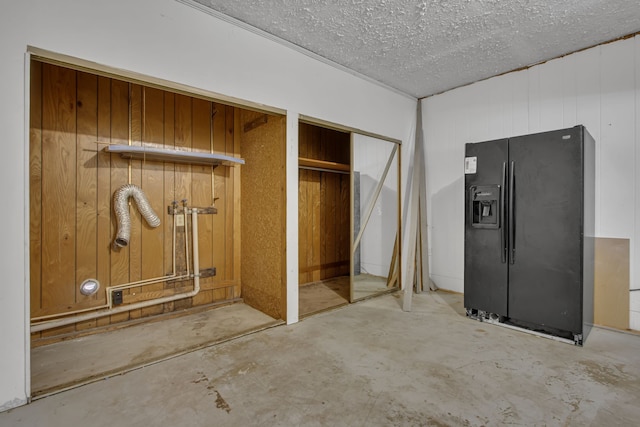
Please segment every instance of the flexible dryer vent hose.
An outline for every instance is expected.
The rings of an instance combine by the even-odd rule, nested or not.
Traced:
[[[145,195],[140,187],[132,184],[126,184],[119,188],[114,194],[114,209],[117,221],[117,232],[114,244],[119,247],[126,247],[129,243],[131,223],[128,206],[128,198],[133,197],[141,214],[149,225],[154,228],[160,226],[160,219],[154,211]]]

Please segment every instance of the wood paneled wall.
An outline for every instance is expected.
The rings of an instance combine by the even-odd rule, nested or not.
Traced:
[[[346,174],[299,169],[299,284],[303,284],[349,274],[350,248],[349,236],[350,232],[350,176]],[[299,129],[299,157],[327,161],[350,165],[350,134],[323,128],[300,122]]]
[[[201,215],[199,219],[200,269],[215,267],[218,275],[201,280],[201,292],[192,298],[119,314],[44,332],[42,336],[50,336],[240,297],[240,167],[219,166],[212,172],[211,166],[189,165],[140,160],[128,160],[101,150],[108,144],[145,145],[220,153],[240,157],[240,142],[234,128],[238,109],[225,105],[57,66],[33,61],[31,66],[30,197],[30,250],[31,318],[98,306],[105,303],[104,287],[170,274],[172,270],[172,218],[166,210],[173,200],[187,199],[190,206],[216,206],[217,215]],[[135,207],[131,207],[131,238],[128,246],[117,250],[111,247],[117,228],[112,203],[113,193],[128,181],[141,187],[163,223],[154,230],[146,224]],[[124,303],[135,302],[191,290],[193,281],[161,283],[124,291]],[[98,278],[102,288],[93,296],[84,296],[79,291],[79,284],[87,278]]]

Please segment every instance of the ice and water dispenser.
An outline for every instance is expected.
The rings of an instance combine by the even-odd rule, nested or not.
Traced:
[[[500,185],[485,185],[483,186],[470,186],[470,200],[469,200],[471,212],[470,218],[472,227],[479,228],[500,228],[500,216],[499,212],[500,206]]]

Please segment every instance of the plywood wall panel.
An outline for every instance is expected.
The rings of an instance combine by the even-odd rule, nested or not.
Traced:
[[[261,113],[241,111],[241,149],[246,162],[242,167],[242,181],[241,185],[242,201],[242,295],[245,302],[275,318],[284,319],[286,315],[285,249],[285,210],[286,206],[285,193],[285,118],[277,116],[268,116],[267,123],[243,132],[243,126],[259,117]]]

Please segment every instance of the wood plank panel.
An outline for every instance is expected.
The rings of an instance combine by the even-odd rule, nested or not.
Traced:
[[[98,77],[97,129],[99,145],[95,146],[98,150],[97,155],[97,223],[97,278],[103,288],[111,283],[111,256],[112,226],[111,217],[112,213],[111,204],[111,155],[103,151],[104,143],[111,142],[111,79],[104,77]],[[106,304],[106,294],[101,290],[96,295],[96,304]],[[96,318],[96,327],[110,324],[110,317]]]
[[[97,87],[98,81],[97,76],[82,72],[77,72],[77,110],[76,165],[76,233],[77,237],[76,248],[76,278],[75,283],[76,303],[92,302],[97,301],[97,294],[92,296],[86,296],[80,293],[80,284],[85,280],[91,278],[97,278],[97,200],[98,170],[96,145],[97,135]],[[76,325],[76,329],[85,329],[95,327],[97,322],[93,320]]]
[[[340,220],[339,243],[339,259],[349,261],[351,256],[350,244],[351,220],[350,197],[351,192],[349,176],[345,176],[341,176],[340,199],[340,207],[341,207],[339,216]],[[350,271],[349,262],[348,264],[340,269],[339,275],[349,275]]]
[[[32,317],[102,305],[107,301],[103,290],[90,297],[79,294],[79,282],[89,277],[96,277],[103,287],[164,275],[173,271],[172,218],[165,209],[174,200],[188,199],[189,205],[211,206],[211,169],[141,160],[130,161],[103,151],[105,144],[124,144],[162,146],[209,151],[213,142],[215,151],[241,157],[241,137],[234,132],[241,119],[235,108],[217,104],[221,119],[219,139],[215,142],[211,120],[213,103],[167,92],[34,61],[31,77],[30,186],[30,265],[32,282]],[[219,205],[220,217],[202,215],[200,227],[201,253],[208,263],[201,262],[201,268],[216,266],[223,275],[201,279],[202,293],[194,302],[192,298],[98,319],[34,334],[35,339],[80,331],[136,318],[232,298],[240,295],[241,248],[240,241],[240,168],[219,167],[215,189],[222,199]],[[139,185],[161,218],[161,228],[151,229],[143,220],[134,202],[130,209],[132,224],[129,246],[120,249],[111,246],[117,227],[112,200],[113,193],[128,182]],[[192,279],[176,283],[163,283],[141,286],[124,291],[126,303],[192,289]],[[48,250],[49,261],[55,268],[47,268],[42,257],[44,242],[57,251]],[[180,234],[183,243],[178,249],[183,259],[177,269],[185,271],[184,227]],[[45,310],[40,306],[45,296],[43,274],[49,282],[47,290],[54,298],[49,298]],[[56,196],[42,200],[43,194]],[[65,273],[70,280],[60,280]],[[214,242],[217,235],[224,237]]]
[[[311,254],[310,265],[316,265],[322,263],[322,253],[325,251],[321,247],[321,234],[323,230],[320,211],[322,194],[321,192],[324,188],[321,184],[321,173],[316,171],[311,171],[311,192],[310,196],[311,212],[311,226],[309,230],[309,241],[311,245]],[[320,271],[314,271],[312,274],[312,281],[319,281],[321,277]]]
[[[144,221],[134,201],[129,202],[129,211],[131,227],[130,231],[129,250],[129,282],[138,281],[143,279],[142,270],[142,223]],[[136,146],[142,146],[142,130],[144,117],[143,86],[136,84],[130,84],[130,137],[131,145]],[[142,173],[144,160],[130,160],[130,183],[142,188]],[[142,292],[142,287],[135,287],[123,291],[124,295],[136,294]],[[129,319],[136,319],[141,317],[141,309],[129,311]]]
[[[234,170],[242,167],[228,167],[218,168],[225,184],[223,193],[225,198],[224,203],[220,205],[224,207],[224,214],[223,221],[220,221],[221,229],[214,229],[214,259],[218,259],[217,265],[221,265],[224,260],[224,274],[216,277],[220,280],[229,280],[233,278],[234,249],[233,248],[236,240],[234,230],[234,206],[235,202],[233,196],[235,175]],[[225,122],[225,153],[228,155],[233,155],[235,148],[234,117],[234,109],[231,107],[226,107]],[[226,293],[222,295],[222,299],[226,298]],[[215,236],[219,236],[220,242]],[[221,254],[224,258],[220,259]]]
[[[192,149],[210,153],[211,147],[212,103],[198,99],[192,99]],[[191,206],[211,206],[211,167],[203,165],[193,165],[191,188],[192,197]],[[213,215],[200,215],[198,221],[199,257],[200,269],[213,267]],[[201,290],[193,299],[193,305],[209,303],[213,302],[213,292]]]
[[[211,217],[213,222],[212,251],[212,260],[209,267],[216,267],[218,274],[211,280],[218,281],[227,279],[227,271],[229,267],[225,261],[228,259],[226,250],[227,234],[226,236],[227,226],[226,219],[229,214],[229,196],[227,190],[227,176],[229,168],[219,166],[213,170],[214,188],[214,193],[215,200],[211,200],[210,204],[215,205],[219,212]],[[212,108],[215,113],[212,119],[212,145],[211,149],[216,153],[227,154],[227,148],[228,120],[232,120],[231,125],[233,128],[233,115],[232,111],[227,110],[226,106],[219,104],[213,104]]]
[[[308,266],[306,255],[307,251],[307,227],[309,223],[308,218],[309,211],[307,207],[307,188],[308,170],[299,169],[298,207],[298,242],[299,284],[304,284],[310,281],[307,273],[302,270]]]
[[[166,207],[172,205],[172,202],[176,200],[175,185],[175,164],[167,162],[164,165],[163,184],[164,188],[163,192],[164,196],[163,210],[162,211],[164,235],[164,252],[163,270],[166,275],[173,273],[174,269],[174,259],[173,226],[174,216],[168,214]],[[164,128],[164,147],[170,149],[175,149],[175,94],[168,92],[164,92],[164,118],[163,122]],[[163,311],[168,312],[173,311],[175,305],[172,301],[164,304]],[[162,284],[164,289],[171,289],[176,286],[166,282]]]
[[[110,144],[129,144],[130,110],[130,83],[113,80],[111,87],[111,135]],[[129,258],[130,246],[122,248],[114,248],[112,243],[117,231],[117,225],[113,209],[111,209],[111,248],[111,286],[129,282]],[[115,154],[111,154],[110,192],[111,200],[114,192],[122,186],[128,183],[128,161]],[[129,319],[129,313],[125,312],[110,316],[110,322],[114,323]]]
[[[30,234],[30,302],[31,316],[35,317],[42,314],[42,291],[41,274],[42,260],[41,256],[42,246],[42,219],[41,215],[42,191],[42,84],[42,63],[35,61],[31,61],[30,68],[30,134],[29,165],[30,169],[29,180],[30,192],[29,196],[30,212],[29,224]]]
[[[181,149],[190,150],[192,146],[192,99],[184,95],[180,95],[176,94],[174,99],[175,107],[175,111],[174,115],[175,125],[174,136],[176,149]],[[191,201],[191,165],[175,164],[175,192],[177,200],[179,203],[183,200]],[[179,271],[186,271],[184,241],[185,231],[185,227],[183,226],[178,228],[178,257],[179,261],[177,266]],[[192,305],[192,299],[190,298],[174,302],[174,307],[176,310],[190,308]]]
[[[349,195],[349,175],[326,172],[313,171],[301,169],[299,173],[299,215],[298,219],[299,235],[299,284],[303,284],[329,278],[348,273],[348,269],[344,265],[344,261],[349,261],[349,226],[350,222]],[[301,123],[299,129],[299,148],[300,164],[348,165],[350,161],[350,136],[345,133]]]
[[[320,204],[317,210],[314,214],[318,216],[318,229],[314,231],[314,236],[317,240],[320,255],[318,260],[314,259],[314,265],[331,265],[333,261],[333,255],[331,252],[330,242],[333,242],[333,231],[330,226],[333,222],[333,219],[329,218],[329,212],[332,204],[330,200],[330,196],[333,192],[330,182],[332,173],[319,173],[320,185]],[[329,267],[325,269],[318,271],[319,277],[316,278],[312,281],[323,280],[331,276],[333,270]],[[314,238],[314,247],[317,241]]]
[[[161,226],[152,229],[143,218],[141,222],[141,277],[145,279],[159,277],[164,275],[163,261],[164,257],[163,244],[165,240],[164,227],[165,218],[162,213],[166,210],[162,203],[164,199],[164,164],[160,162],[143,161],[141,165],[141,187],[148,199],[153,209],[161,220]],[[164,91],[153,88],[142,88],[142,112],[141,143],[145,146],[160,147],[164,146]],[[163,313],[163,306],[156,305],[141,309],[140,315],[144,317],[155,314]],[[142,287],[139,292],[161,292],[164,288],[163,282]]]
[[[75,302],[75,215],[76,173],[76,75],[75,71],[43,63],[43,111],[42,120],[43,128],[42,151],[42,222],[43,226],[42,245],[42,307],[45,313],[56,313],[63,307],[72,306]]]
[[[234,243],[233,257],[234,263],[233,279],[236,285],[231,289],[231,297],[227,291],[227,297],[232,298],[241,296],[241,206],[241,167],[233,167],[233,195],[234,203],[233,228],[232,228]],[[240,109],[234,108],[234,136],[234,156],[241,156]]]
[[[326,262],[333,263],[340,261],[338,257],[338,248],[337,246],[340,220],[337,214],[339,212],[337,208],[340,198],[339,180],[341,175],[330,173],[325,173],[327,184],[327,208],[325,212],[327,220],[325,225],[326,229],[325,235],[326,237]],[[338,269],[334,267],[328,269],[326,274],[328,278],[335,277],[338,275]]]

